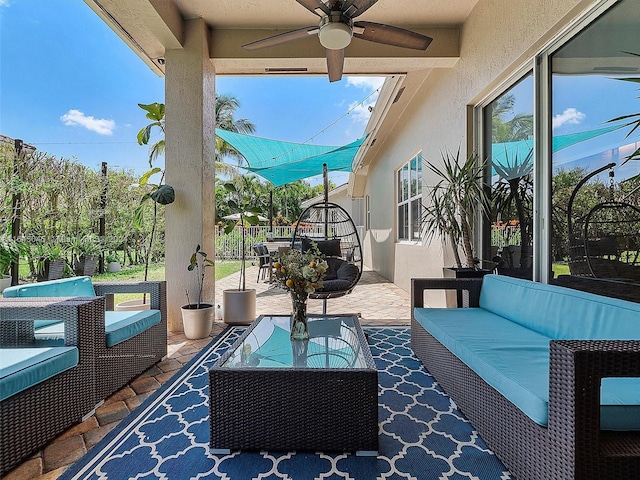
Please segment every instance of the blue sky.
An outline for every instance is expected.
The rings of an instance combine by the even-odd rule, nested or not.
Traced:
[[[164,102],[164,79],[156,76],[82,0],[0,0],[0,134],[21,140],[58,157],[73,158],[97,171],[105,160],[111,168],[132,169],[141,174],[147,167],[147,149],[136,144],[136,133],[148,122],[137,103]],[[342,145],[359,138],[363,133],[369,113],[366,107],[374,102],[377,95],[371,95],[382,83],[382,79],[345,78],[340,82],[330,83],[326,77],[217,77],[217,92],[237,97],[241,105],[237,113],[238,118],[246,118],[256,125],[255,135],[303,143],[314,136],[313,144]],[[331,179],[339,184],[347,180],[347,174],[334,174]],[[334,126],[327,128],[342,117]]]

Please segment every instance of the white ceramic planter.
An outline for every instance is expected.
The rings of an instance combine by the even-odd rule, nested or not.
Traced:
[[[197,339],[204,338],[210,335],[212,328],[212,324],[214,313],[214,306],[211,304],[206,304],[202,303],[199,309],[189,307],[195,307],[195,304],[181,306],[184,332],[185,336],[189,339]]]
[[[224,322],[231,325],[249,325],[256,319],[256,289],[241,290],[235,289],[223,290]]]
[[[121,266],[120,262],[109,262],[107,268],[108,272],[111,273],[115,273],[120,271],[121,270]]]
[[[129,311],[150,310],[150,303],[142,303],[143,299],[141,298],[139,299],[130,300],[118,303],[114,308],[115,311]],[[150,298],[147,298],[147,302],[149,302]]]

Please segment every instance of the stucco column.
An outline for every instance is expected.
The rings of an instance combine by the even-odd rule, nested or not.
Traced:
[[[214,226],[215,220],[214,160],[215,156],[215,74],[213,65],[209,58],[207,28],[203,19],[185,20],[184,49],[166,50],[165,88],[166,120],[166,142],[165,159],[166,183],[175,189],[176,199],[174,203],[166,207],[166,275],[169,331],[183,331],[180,306],[187,303],[185,289],[189,289],[191,302],[195,301],[197,293],[195,273],[187,270],[190,257],[199,243],[212,260],[215,252]],[[203,301],[214,301],[214,269],[209,267],[203,293]]]

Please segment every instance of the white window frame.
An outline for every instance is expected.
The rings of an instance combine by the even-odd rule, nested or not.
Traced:
[[[423,169],[422,151],[420,151],[415,154],[406,162],[401,165],[394,173],[395,184],[396,230],[396,239],[398,243],[408,243],[415,244],[422,243],[422,230],[420,221],[421,211],[420,207],[417,220],[413,218],[412,204],[417,201],[422,207]],[[406,225],[407,237],[402,236],[406,226],[401,225],[401,216],[399,212],[400,208],[407,205]],[[404,188],[401,177],[402,171],[406,169],[408,175],[407,184],[407,192],[404,192]]]
[[[533,70],[534,82],[534,190],[533,262],[534,268],[532,280],[549,284],[552,261],[550,257],[551,232],[549,227],[551,223],[551,120],[550,91],[551,83],[550,58],[553,53],[577,36],[586,27],[616,4],[620,0],[601,0],[574,20],[548,42],[534,55],[516,69],[482,100],[473,107],[474,127],[473,137],[475,150],[483,153],[484,141],[483,108],[504,93],[516,83],[529,71]]]

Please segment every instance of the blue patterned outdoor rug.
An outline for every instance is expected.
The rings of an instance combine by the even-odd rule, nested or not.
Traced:
[[[506,470],[411,351],[409,327],[365,327],[370,347],[379,372],[379,457],[359,457],[351,454],[327,453],[263,452],[233,452],[228,455],[213,455],[209,451],[208,369],[243,332],[244,328],[230,328],[215,339],[165,385],[123,421],[86,455],[61,476],[60,480],[81,479],[148,479],[295,480],[372,480],[376,479],[455,480],[506,480],[511,478]]]

